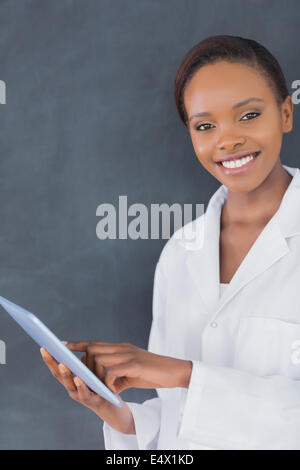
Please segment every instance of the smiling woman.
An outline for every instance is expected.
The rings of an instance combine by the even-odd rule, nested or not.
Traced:
[[[70,397],[94,411],[104,422],[103,429],[106,449],[300,449],[300,367],[298,358],[300,339],[300,314],[298,294],[300,282],[300,169],[280,164],[283,134],[291,131],[293,107],[280,66],[270,52],[254,40],[230,36],[215,36],[203,40],[188,53],[178,68],[175,79],[175,98],[180,117],[187,129],[199,163],[222,184],[211,198],[205,212],[187,225],[194,224],[200,244],[181,243],[178,229],[163,248],[155,270],[153,297],[153,318],[147,351],[127,343],[67,342],[70,349],[84,352],[82,361],[117,394],[130,387],[156,389],[158,396],[142,403],[126,403],[119,409],[92,393],[85,384],[46,354],[45,361],[53,374],[67,390]]]
[[[256,181],[254,173],[254,166],[250,176],[255,178],[254,186],[265,179],[266,173],[273,167],[272,163],[277,162],[279,156],[283,133],[288,132],[292,129],[292,115],[293,105],[287,89],[286,82],[278,62],[265,48],[253,40],[235,37],[221,36],[209,38],[191,50],[179,68],[175,80],[175,98],[180,116],[190,133],[196,154],[203,166],[223,183],[227,183],[232,189],[246,191],[250,175],[243,174],[244,178],[225,178],[215,163],[222,160],[235,159],[235,153],[228,155],[232,150],[245,153],[268,152],[265,170]],[[225,172],[225,176],[235,173]],[[207,55],[201,57],[204,50]]]
[[[292,131],[293,102],[288,93],[285,79],[277,60],[261,45],[254,40],[228,36],[217,36],[204,40],[190,51],[178,69],[175,79],[175,98],[180,117],[188,129],[196,155],[203,167],[228,189],[228,196],[221,213],[220,254],[220,281],[228,284],[259,234],[278,209],[283,196],[291,180],[291,176],[282,166],[280,156],[283,134]]]
[[[153,304],[153,316],[148,351],[191,361],[193,365],[191,373],[187,373],[187,382],[176,389],[157,388],[158,397],[141,404],[128,403],[134,417],[136,438],[115,432],[106,422],[104,428],[106,448],[181,449],[299,449],[300,417],[300,369],[294,350],[300,342],[300,323],[298,293],[300,274],[298,263],[300,252],[300,169],[282,166],[280,156],[283,134],[292,131],[293,106],[280,65],[267,49],[254,40],[225,35],[206,38],[191,49],[178,67],[174,83],[175,100],[180,117],[188,131],[197,157],[202,166],[222,184],[210,200],[205,213],[196,220],[204,235],[204,242],[198,250],[182,250],[173,236],[162,251],[155,273]]]

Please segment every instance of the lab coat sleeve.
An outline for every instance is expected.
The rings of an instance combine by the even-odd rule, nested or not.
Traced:
[[[136,434],[128,434],[120,433],[104,422],[103,430],[105,445],[105,449],[110,450],[142,450],[157,449],[158,433],[160,425],[160,398],[157,397],[146,401],[142,404],[127,402],[127,404],[131,410],[135,422]]]
[[[144,401],[142,404],[130,402],[126,402],[130,408],[134,419],[136,434],[131,435],[118,432],[104,421],[103,430],[105,449],[114,450],[132,449],[145,450],[157,449],[158,438],[159,434],[161,417],[161,397],[157,397]],[[152,308],[153,316],[148,345],[148,350],[157,354],[164,354],[164,345],[165,325],[163,319],[163,314],[165,306],[166,292],[166,286],[165,279],[158,262],[156,266],[154,278],[153,295]]]
[[[252,375],[246,372],[235,369],[210,365],[193,359],[193,364],[189,386],[185,397],[182,418],[177,430],[178,437],[215,448],[227,450],[283,450],[300,449],[300,381],[279,375],[272,375],[263,377]]]

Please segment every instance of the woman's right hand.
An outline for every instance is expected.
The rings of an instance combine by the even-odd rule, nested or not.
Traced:
[[[134,420],[131,411],[126,402],[123,401],[121,397],[117,395],[118,399],[122,402],[123,406],[119,408],[108,401],[88,388],[87,386],[79,377],[73,376],[72,372],[63,364],[59,364],[49,353],[46,349],[40,348],[43,359],[54,377],[63,385],[72,399],[80,403],[93,411],[104,421],[119,432],[130,434],[135,434]],[[85,359],[85,355],[82,356],[82,362],[86,364]]]

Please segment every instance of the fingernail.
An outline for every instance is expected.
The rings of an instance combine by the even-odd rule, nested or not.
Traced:
[[[66,372],[65,367],[61,364],[59,364],[59,369],[62,374],[66,374]]]
[[[44,352],[42,348],[40,348],[41,355],[44,357]]]
[[[73,379],[76,386],[79,387],[81,386],[81,384],[78,378],[76,377]]]
[[[62,343],[66,345],[68,342],[69,341],[61,341]]]

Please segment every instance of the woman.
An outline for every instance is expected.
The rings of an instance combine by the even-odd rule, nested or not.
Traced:
[[[178,68],[175,79],[175,99],[179,114],[190,135],[196,155],[203,167],[222,184],[212,197],[204,214],[186,226],[196,234],[195,243],[182,241],[183,228],[176,232],[166,244],[156,265],[153,299],[153,319],[147,351],[126,343],[68,342],[69,349],[85,352],[82,359],[116,394],[129,387],[156,388],[158,396],[141,404],[123,402],[123,408],[117,408],[89,390],[81,380],[72,376],[69,370],[58,364],[43,350],[45,362],[56,377],[65,387],[71,397],[93,410],[104,422],[105,445],[107,449],[300,449],[300,311],[298,297],[300,273],[300,176],[299,169],[283,166],[280,159],[283,134],[292,131],[293,104],[288,92],[284,76],[276,59],[256,41],[235,36],[216,36],[205,39],[190,50]]]

